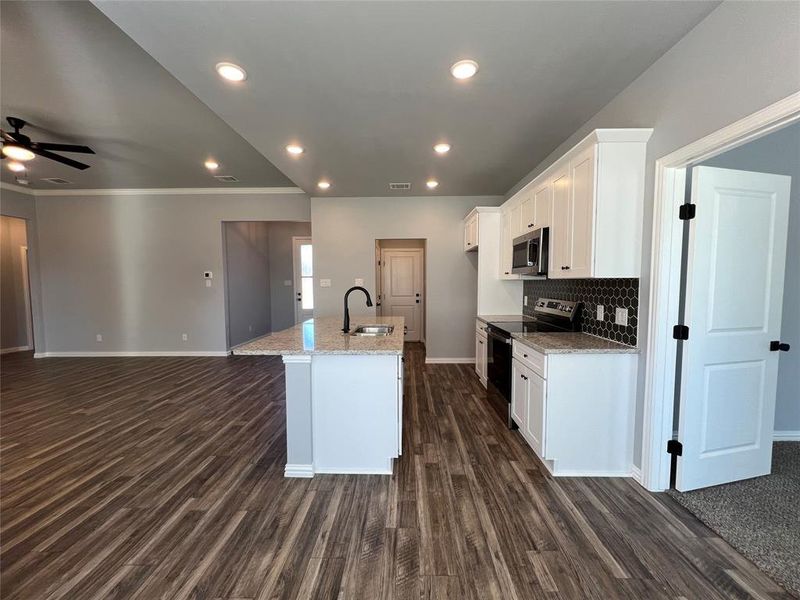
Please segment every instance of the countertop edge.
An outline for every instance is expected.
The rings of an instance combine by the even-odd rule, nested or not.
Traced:
[[[550,348],[539,345],[519,334],[512,334],[513,339],[530,348],[542,354],[548,355],[549,354],[639,354],[641,350],[637,347],[630,347],[611,340],[606,340],[597,336],[593,336],[584,332],[579,332],[590,337],[607,341],[611,343],[618,344],[618,347],[606,348],[580,348],[576,347],[562,348]]]

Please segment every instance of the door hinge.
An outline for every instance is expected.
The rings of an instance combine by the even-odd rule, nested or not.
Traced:
[[[669,440],[667,444],[667,453],[678,456],[682,456],[682,444],[677,440]]]
[[[689,204],[682,204],[679,209],[679,220],[690,220],[695,218],[696,214],[696,204],[687,203]]]
[[[689,327],[685,325],[676,325],[673,329],[673,338],[677,340],[689,340]]]

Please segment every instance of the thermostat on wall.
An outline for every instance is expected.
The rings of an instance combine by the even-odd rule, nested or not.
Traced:
[[[210,271],[205,271],[203,275],[204,278],[207,279],[212,279],[213,277],[213,273]]]

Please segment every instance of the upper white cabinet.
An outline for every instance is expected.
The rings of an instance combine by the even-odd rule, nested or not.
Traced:
[[[652,133],[652,129],[599,129],[594,131],[503,205],[502,209],[512,211],[519,206],[518,235],[528,230],[549,227],[550,252],[548,278],[597,278],[640,277],[640,268],[646,144]],[[501,263],[501,274],[505,271]]]
[[[478,235],[479,237],[478,228],[478,213],[474,211],[467,216],[464,222],[464,251],[468,251],[477,250],[478,246]]]

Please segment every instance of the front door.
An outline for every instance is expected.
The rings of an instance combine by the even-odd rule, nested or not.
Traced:
[[[422,337],[424,300],[423,295],[423,249],[383,249],[382,254],[382,280],[381,314],[385,316],[404,316],[406,330],[405,341],[420,341]]]
[[[790,177],[707,167],[693,168],[692,203],[696,205],[696,216],[690,223],[687,257],[685,323],[689,328],[689,338],[683,343],[680,394],[679,440],[683,446],[676,475],[676,488],[684,491],[770,474],[779,352],[770,350],[771,341],[780,340],[782,306],[787,239]]]
[[[295,323],[299,323],[312,318],[314,305],[313,290],[313,262],[312,241],[310,237],[293,237],[293,260],[295,311]]]

